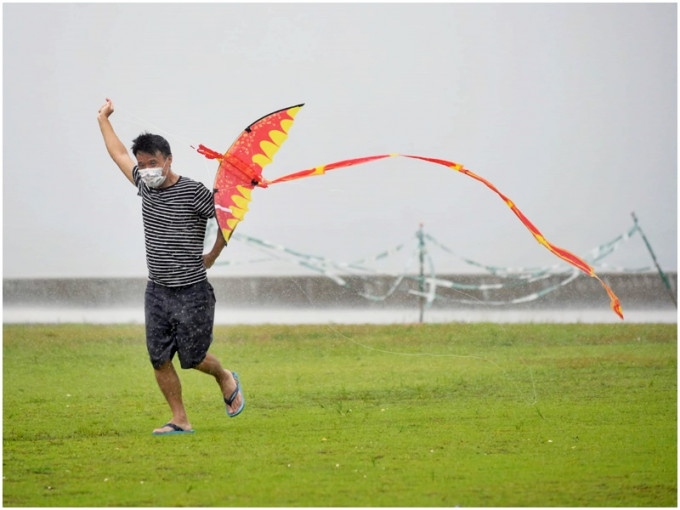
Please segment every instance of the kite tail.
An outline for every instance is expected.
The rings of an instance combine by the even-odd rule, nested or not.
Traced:
[[[304,170],[275,179],[270,181],[266,181],[267,184],[272,184],[289,181],[306,177],[317,175],[322,175],[328,171],[339,168],[352,166],[390,157],[399,156],[395,154],[388,154],[384,155],[380,155],[353,159],[345,160]]]
[[[510,199],[497,189],[492,183],[485,179],[464,168],[463,165],[445,160],[408,155],[403,156],[414,159],[418,159],[445,166],[464,174],[484,184],[499,196],[527,228],[538,242],[544,246],[555,255],[563,260],[576,267],[588,275],[598,280],[606,291],[610,298],[610,308],[623,320],[623,315],[619,299],[614,293],[609,286],[602,281],[594,272],[594,268],[582,259],[572,253],[549,242],[535,226]]]
[[[444,160],[418,156],[404,155],[404,157],[426,161],[433,163],[442,165],[455,170],[481,182],[498,195],[532,234],[537,241],[551,251],[555,255],[578,268],[590,276],[594,276],[594,271],[592,267],[580,258],[573,254],[548,242],[538,229],[522,212],[515,204],[494,185],[489,181],[466,169],[460,164]]]
[[[537,241],[558,257],[599,281],[609,296],[611,309],[623,320],[623,315],[619,298],[614,293],[609,286],[602,281],[595,273],[593,268],[585,261],[572,253],[549,242],[533,224],[512,201],[489,181],[465,168],[460,164],[445,160],[414,155],[396,154],[380,155],[346,160],[301,171],[270,181],[265,181],[266,184],[273,184],[302,178],[315,175],[321,175],[330,170],[366,163],[380,159],[399,156],[428,162],[445,166],[464,174],[482,183],[497,194],[506,204],[531,233]]]

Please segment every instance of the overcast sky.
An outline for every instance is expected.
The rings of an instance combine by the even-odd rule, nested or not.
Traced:
[[[117,109],[111,120],[126,145],[144,129],[165,135],[173,146],[173,170],[211,186],[217,165],[194,152],[189,145],[202,143],[222,153],[246,125],[270,111],[304,102],[289,138],[265,172],[268,178],[338,160],[381,153],[408,153],[454,160],[491,181],[515,202],[551,242],[582,256],[630,228],[635,211],[664,269],[677,269],[677,17],[675,4],[209,4],[3,4],[3,277],[146,276],[140,197],[107,156],[96,121],[97,108],[110,96]],[[557,259],[536,242],[496,194],[465,176],[437,166],[404,159],[390,159],[255,191],[250,211],[237,232],[338,261],[351,261],[412,240],[421,221],[426,231],[461,255],[495,266],[551,265]],[[651,260],[639,237],[624,245],[608,262],[627,267],[650,266]],[[215,267],[212,276],[297,270],[284,265]],[[249,257],[246,245],[233,241],[221,259]],[[466,270],[459,262],[438,261],[440,270]]]

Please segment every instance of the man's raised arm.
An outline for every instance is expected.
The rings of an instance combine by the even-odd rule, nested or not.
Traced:
[[[126,148],[116,134],[110,121],[109,117],[114,111],[113,103],[107,98],[106,103],[99,109],[97,118],[104,140],[108,153],[130,182],[135,183],[132,175],[132,171],[135,165]]]

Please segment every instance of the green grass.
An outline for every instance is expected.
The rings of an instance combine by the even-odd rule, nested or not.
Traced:
[[[676,325],[624,324],[605,325],[466,324],[395,326],[266,326],[218,327],[212,352],[240,374],[247,400],[246,411],[236,419],[227,418],[214,380],[194,371],[182,372],[185,401],[196,435],[155,437],[150,432],[170,417],[147,361],[142,326],[44,325],[4,325],[4,438],[3,502],[5,506],[638,506],[677,506],[677,378]]]

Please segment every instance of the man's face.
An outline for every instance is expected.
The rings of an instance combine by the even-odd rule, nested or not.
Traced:
[[[154,168],[160,167],[163,168],[163,175],[167,175],[170,170],[170,164],[172,160],[172,156],[164,157],[160,151],[158,151],[154,154],[150,154],[145,152],[137,152],[136,157],[139,169]]]

